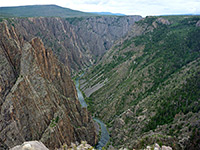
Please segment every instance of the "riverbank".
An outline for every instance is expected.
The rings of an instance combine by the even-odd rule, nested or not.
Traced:
[[[101,136],[99,141],[96,147],[97,149],[101,150],[109,141],[110,137],[105,124],[100,120],[96,118],[93,118],[93,120],[99,124],[101,128]],[[75,79],[75,84],[78,96],[78,98],[80,102],[82,108],[86,108],[88,107],[87,103],[86,103],[83,95],[79,88],[80,85],[79,80],[84,74],[81,74],[80,76]]]

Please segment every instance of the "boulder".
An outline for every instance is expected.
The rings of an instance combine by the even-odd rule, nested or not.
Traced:
[[[155,143],[154,150],[160,150],[160,148],[159,144]]]
[[[162,150],[172,150],[172,148],[168,146],[162,146]]]
[[[21,145],[16,146],[10,149],[11,150],[49,150],[42,142],[36,141],[27,141],[29,142],[25,142]]]
[[[147,150],[151,150],[151,146],[147,146],[146,150],[147,148]]]

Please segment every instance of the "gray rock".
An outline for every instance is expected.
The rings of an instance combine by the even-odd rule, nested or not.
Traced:
[[[115,120],[114,127],[117,128],[122,128],[123,127],[125,123],[123,119],[122,118],[118,118]]]
[[[156,21],[159,23],[167,25],[170,25],[170,22],[166,19],[162,18],[158,18]]]
[[[72,19],[50,18],[40,18],[16,19],[15,23],[15,27],[19,30],[21,35],[25,37],[25,39],[31,40],[33,37],[38,36],[43,40],[45,45],[52,48],[52,49],[61,61],[66,65],[69,63],[72,70],[78,70],[80,66],[87,66],[93,63],[94,59],[97,55],[102,56],[107,50],[111,48],[115,41],[126,35],[130,30],[135,21],[139,21],[143,18],[140,16],[126,16],[122,17],[110,16],[105,16],[99,17],[89,17],[81,19],[75,19],[73,22]]]
[[[160,148],[159,144],[155,143],[154,150],[160,150]]]
[[[200,27],[200,20],[196,23],[196,27]]]
[[[147,148],[147,150],[151,150],[151,146],[147,146],[146,150]]]
[[[111,145],[109,145],[108,150],[115,150],[115,148]]]
[[[168,146],[162,146],[162,150],[172,150],[172,148]]]
[[[27,141],[29,142],[25,142],[21,145],[16,146],[10,149],[11,150],[48,150],[48,149],[42,142],[36,141]]]

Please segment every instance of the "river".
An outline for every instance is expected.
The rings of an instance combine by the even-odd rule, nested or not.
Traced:
[[[76,78],[75,83],[76,88],[79,101],[80,101],[81,107],[86,107],[87,109],[87,105],[82,94],[82,93],[79,88],[79,80],[83,75],[83,74],[79,76],[81,77]]]
[[[101,127],[101,135],[100,140],[99,140],[97,145],[96,148],[100,150],[107,144],[110,138],[109,134],[107,130],[106,126],[103,122],[96,118],[93,118],[93,120],[97,122]],[[79,102],[80,100],[81,107],[87,108],[87,105],[82,94],[82,93],[79,88],[79,79],[85,74],[81,74],[77,79],[76,77],[75,84],[78,96]]]

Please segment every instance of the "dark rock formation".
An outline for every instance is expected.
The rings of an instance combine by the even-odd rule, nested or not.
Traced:
[[[9,29],[6,23],[0,23],[0,70],[0,118],[0,135],[1,147],[12,147],[16,145],[21,144],[25,141],[36,140],[40,140],[51,149],[58,148],[65,143],[69,145],[73,142],[78,141],[85,140],[92,145],[96,144],[97,140],[93,120],[86,110],[81,109],[73,82],[71,81],[69,68],[60,63],[57,58],[53,55],[52,51],[45,48],[41,40],[37,38],[32,39],[30,43],[23,41],[13,27]]]
[[[40,37],[43,41],[46,47],[51,47],[54,52],[58,57],[64,64],[69,64],[72,70],[76,70],[81,69],[86,66],[93,64],[97,59],[109,49],[110,49],[114,42],[120,38],[126,35],[136,21],[140,20],[143,17],[139,16],[125,16],[121,17],[111,16],[101,16],[103,17],[68,18],[64,19],[58,18],[20,18],[9,20],[10,24],[14,25],[15,27],[21,34],[25,40],[30,41],[34,36]]]

